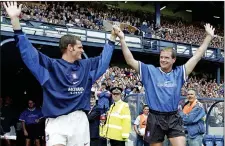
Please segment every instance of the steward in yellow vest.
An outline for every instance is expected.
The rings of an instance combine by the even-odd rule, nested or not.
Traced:
[[[114,102],[111,106],[107,114],[107,119],[104,125],[100,125],[100,136],[106,138],[110,140],[110,142],[111,146],[125,146],[125,141],[127,141],[128,140],[131,129],[131,119],[130,112],[128,104],[122,101],[121,98],[122,89],[118,87],[115,87],[111,89],[112,97],[114,101]]]

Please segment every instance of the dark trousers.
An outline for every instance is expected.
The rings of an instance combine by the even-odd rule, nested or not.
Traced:
[[[137,139],[136,146],[149,146],[149,144],[145,141],[143,140],[143,136],[141,136],[137,135]]]
[[[90,145],[91,146],[98,146],[99,144],[99,138],[91,138]]]
[[[99,138],[99,145],[97,146],[107,146],[107,140],[103,138]]]
[[[125,141],[121,141],[113,140],[110,139],[110,145],[113,146],[125,146]]]

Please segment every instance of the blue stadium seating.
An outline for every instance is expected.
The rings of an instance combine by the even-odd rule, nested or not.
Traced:
[[[205,135],[203,139],[203,144],[206,146],[215,146],[213,145],[220,146],[224,146],[224,136],[218,135]]]
[[[214,135],[205,135],[203,141],[204,145],[207,146],[214,146]]]
[[[215,142],[216,146],[224,146],[224,137],[220,135],[215,135]]]

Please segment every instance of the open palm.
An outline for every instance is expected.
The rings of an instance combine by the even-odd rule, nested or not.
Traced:
[[[214,36],[215,27],[214,29],[213,26],[207,23],[208,24],[204,25],[207,35],[208,33],[211,37],[215,37]]]
[[[19,17],[19,16],[21,12],[22,4],[20,4],[18,8],[17,3],[18,2],[6,2],[8,3],[5,2],[3,3],[4,7],[5,8],[7,13],[10,18]]]

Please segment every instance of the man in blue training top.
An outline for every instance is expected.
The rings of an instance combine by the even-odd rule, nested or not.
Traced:
[[[35,142],[35,146],[40,146],[40,140],[41,132],[40,121],[43,116],[41,110],[37,108],[34,101],[30,99],[29,101],[28,99],[28,108],[24,111],[21,114],[19,118],[19,119],[22,123],[23,130],[26,141],[26,146],[30,146],[31,144],[31,140],[34,140]]]
[[[90,142],[89,125],[87,117],[84,111],[90,111],[90,103],[91,87],[94,82],[105,72],[109,65],[113,51],[115,47],[115,42],[117,35],[120,39],[124,39],[124,35],[118,35],[121,30],[118,26],[114,26],[109,40],[107,44],[105,44],[102,54],[98,57],[87,59],[81,59],[81,56],[84,51],[80,38],[73,35],[65,35],[60,38],[59,46],[63,55],[61,59],[52,59],[38,51],[34,48],[24,33],[22,32],[19,19],[21,12],[22,5],[17,6],[17,2],[8,2],[3,4],[11,20],[11,21],[15,35],[16,44],[20,51],[22,60],[42,86],[43,90],[43,101],[42,112],[46,120],[46,125],[45,129],[47,146],[89,146]]]
[[[166,48],[160,51],[160,67],[156,67],[150,64],[145,64],[139,61],[135,60],[132,54],[128,48],[124,39],[120,39],[123,54],[128,65],[135,69],[140,75],[142,81],[145,88],[146,94],[146,101],[150,108],[150,112],[148,118],[145,136],[145,140],[149,142],[151,146],[162,146],[162,143],[166,134],[173,146],[185,146],[185,136],[182,119],[177,112],[181,89],[188,76],[192,71],[203,55],[207,49],[210,42],[214,36],[214,28],[210,24],[206,24],[205,28],[207,35],[203,43],[197,50],[195,54],[188,60],[186,64],[173,68],[176,58],[176,51],[172,48]]]

